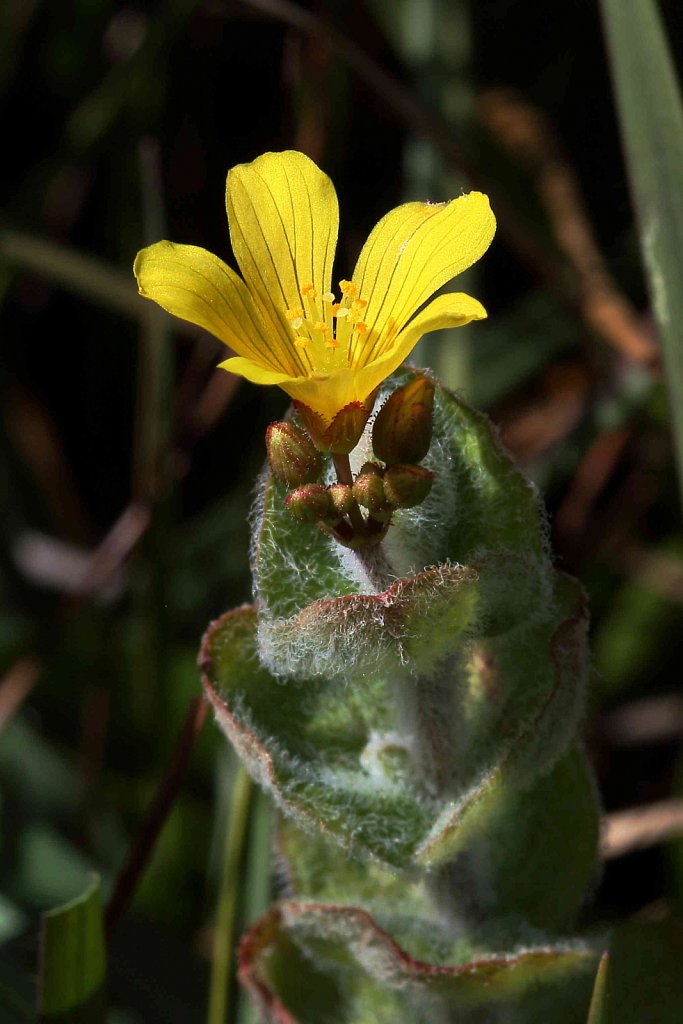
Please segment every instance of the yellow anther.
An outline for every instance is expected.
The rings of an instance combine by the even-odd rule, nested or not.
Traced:
[[[313,326],[315,330],[320,332],[324,334],[328,331],[328,327],[326,323],[319,321],[314,324]]]
[[[339,281],[339,286],[341,291],[344,296],[355,296],[357,293],[357,287],[351,281],[345,280]]]
[[[309,339],[301,336],[296,336],[294,340],[295,347],[302,349],[306,349],[310,344]]]
[[[336,303],[334,304],[333,304],[331,312],[332,312],[333,316],[337,316],[338,313],[341,308],[341,303]]]
[[[335,296],[333,292],[330,291],[323,293],[322,298],[327,303],[335,303]]]
[[[356,321],[355,325],[355,330],[362,334],[362,333],[366,332],[368,328],[366,323],[362,321]]]
[[[301,291],[302,296],[306,297],[310,299],[315,299],[317,295],[317,292],[312,282],[301,287],[300,291]]]
[[[355,311],[359,311],[363,309],[367,306],[367,301],[361,298],[355,298],[352,304],[352,309]]]
[[[331,349],[335,349],[339,348],[339,343],[336,338],[332,336],[326,339],[324,343],[326,347]]]
[[[300,307],[294,307],[287,310],[285,315],[288,320],[293,321],[304,317],[304,310]]]

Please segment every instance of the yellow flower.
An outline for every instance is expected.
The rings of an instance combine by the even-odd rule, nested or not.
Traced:
[[[243,278],[217,257],[199,247],[162,241],[140,251],[134,265],[140,293],[171,313],[211,332],[237,354],[219,365],[258,384],[276,384],[291,396],[320,447],[348,451],[355,444],[370,413],[378,385],[403,362],[424,333],[486,317],[481,303],[463,293],[443,294],[424,305],[440,287],[474,263],[489,247],[496,225],[487,197],[475,191],[444,204],[408,203],[392,210],[372,230],[360,254],[351,280],[340,280],[337,294],[332,291],[332,269],[338,233],[338,202],[332,181],[304,154],[291,152],[264,154],[251,163],[235,166],[227,176],[226,203],[232,248]]]

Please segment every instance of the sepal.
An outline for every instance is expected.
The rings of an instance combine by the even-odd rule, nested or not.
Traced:
[[[300,401],[295,400],[294,405],[315,444],[320,451],[341,454],[348,454],[356,447],[374,406],[377,390],[376,388],[363,402],[353,402],[341,409],[330,423],[326,423],[323,418]]]

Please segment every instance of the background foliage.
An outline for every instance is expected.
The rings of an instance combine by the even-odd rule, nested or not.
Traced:
[[[4,518],[0,535],[0,1021],[33,1020],[41,912],[90,892],[97,872],[109,907],[108,1020],[113,1024],[221,1020],[225,1002],[246,1021],[248,1010],[229,986],[231,934],[259,915],[277,887],[267,872],[268,810],[244,780],[212,722],[201,723],[195,651],[207,621],[250,597],[247,518],[267,424],[284,413],[286,396],[217,373],[220,344],[155,315],[136,295],[130,268],[137,248],[164,236],[229,255],[223,196],[226,169],[270,149],[299,148],[321,163],[338,187],[342,211],[339,277],[346,275],[369,228],[402,198],[444,199],[472,186],[489,192],[500,221],[497,241],[463,288],[485,301],[490,321],[423,345],[417,356],[495,420],[506,444],[546,497],[558,566],[577,574],[590,593],[594,673],[584,731],[607,813],[653,804],[658,818],[614,822],[606,862],[585,922],[632,916],[658,920],[682,912],[683,842],[654,843],[681,819],[683,696],[680,689],[683,536],[664,379],[634,224],[599,12],[592,2],[548,7],[535,0],[422,0],[291,3],[286,0],[181,0],[137,5],[101,0],[7,0],[0,14],[0,91],[6,142],[0,173],[0,295],[3,341],[0,458]],[[678,4],[660,5],[680,67],[683,18]],[[226,942],[212,945],[215,920]]]

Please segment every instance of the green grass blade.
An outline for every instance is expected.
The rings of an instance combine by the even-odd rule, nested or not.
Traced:
[[[232,979],[234,971],[235,922],[242,893],[242,874],[241,870],[248,828],[249,811],[253,790],[253,783],[242,766],[237,765],[233,781],[228,818],[225,835],[222,871],[215,922],[207,1024],[226,1024]]]
[[[39,1002],[40,1020],[46,1022],[68,1021],[80,1024],[103,1024],[105,1017],[103,989],[105,976],[105,951],[99,877],[95,877],[83,894],[72,901],[43,915],[40,959]]]
[[[609,985],[608,981],[609,965],[609,955],[607,951],[601,957],[596,975],[592,997],[587,1020],[587,1024],[609,1024],[610,1019],[609,1008]]]
[[[664,29],[655,0],[601,0],[623,141],[650,290],[662,344],[681,494],[683,501],[683,289],[681,285],[681,262],[683,255],[683,105]]]

